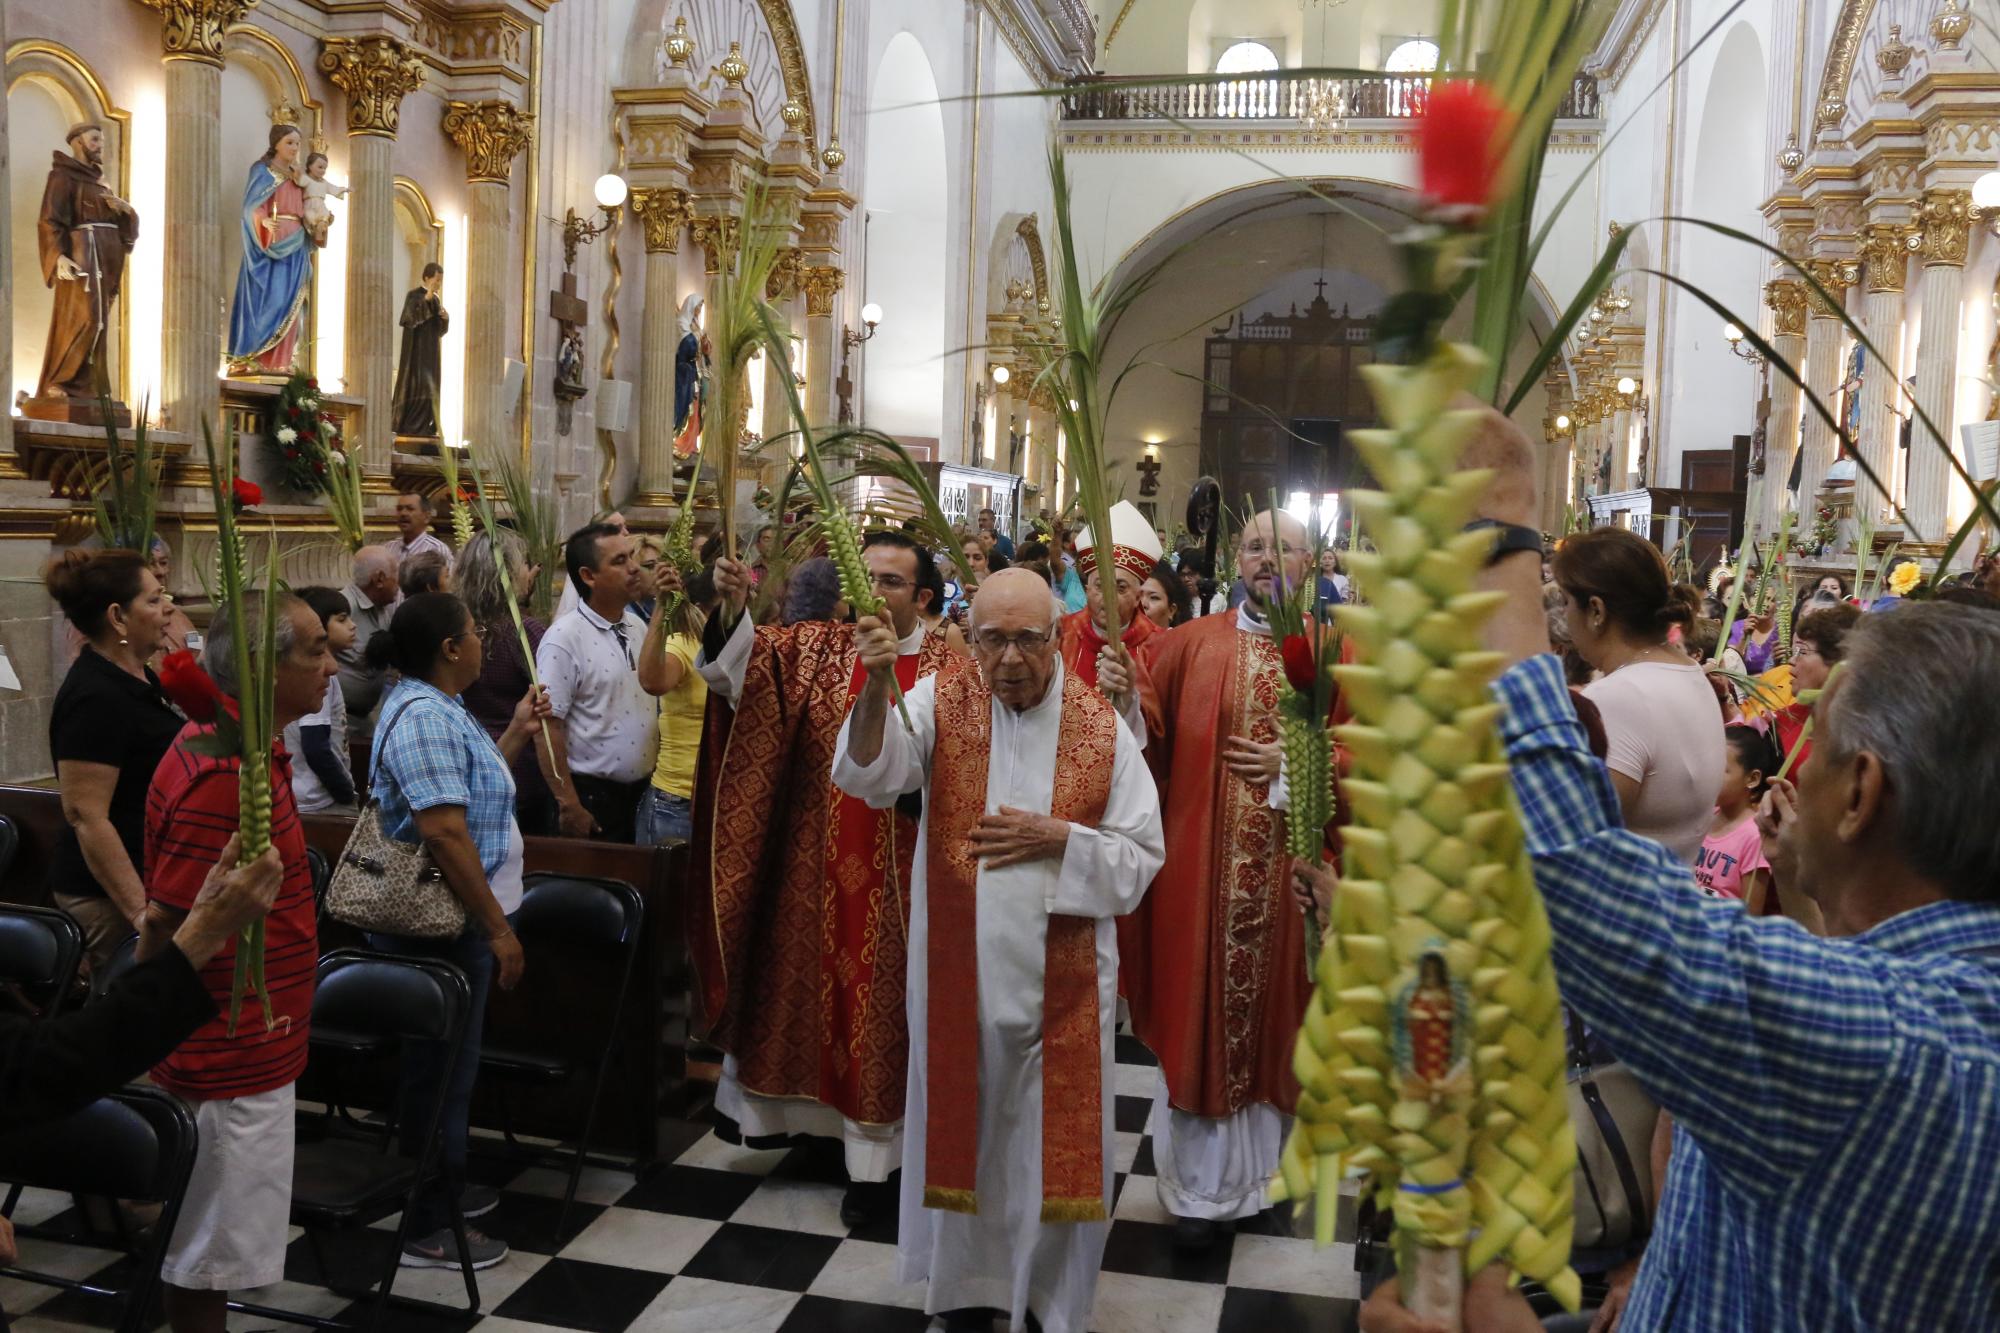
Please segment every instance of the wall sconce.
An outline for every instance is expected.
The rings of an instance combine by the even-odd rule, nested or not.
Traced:
[[[990,371],[991,377],[995,385],[1004,386],[1009,383],[1011,376],[1010,368],[1004,364],[994,364]]]
[[[1733,323],[1725,323],[1723,333],[1731,352],[1740,358],[1760,367],[1764,364],[1765,359],[1762,353],[1753,346],[1747,345],[1745,331]]]
[[[1564,435],[1569,433],[1573,424],[1571,418],[1566,414],[1558,414],[1554,422],[1555,431],[1559,435]]]
[[[851,348],[872,339],[884,317],[882,309],[878,304],[870,302],[861,307],[861,319],[866,331],[858,333],[851,328],[844,327],[842,333],[844,348]]]
[[[2000,168],[1986,172],[1976,179],[1971,187],[1971,203],[1976,213],[1984,218],[1996,236],[2000,236]]]
[[[580,217],[573,208],[566,210],[562,232],[566,270],[573,270],[579,248],[611,228],[616,211],[624,205],[628,196],[628,186],[623,177],[614,173],[606,173],[595,182],[593,194],[603,217],[594,223],[584,217]]]
[[[880,304],[869,302],[863,305],[860,314],[865,331],[858,333],[850,327],[843,326],[841,332],[843,353],[841,370],[834,385],[837,405],[837,425],[852,425],[855,383],[852,372],[854,357],[853,349],[873,338],[884,317]]]

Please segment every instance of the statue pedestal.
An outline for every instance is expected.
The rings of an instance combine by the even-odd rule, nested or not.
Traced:
[[[108,404],[102,399],[52,395],[39,397],[22,397],[18,404],[22,416],[34,420],[66,423],[84,426],[102,426],[108,421],[122,429],[129,429],[132,423],[130,411],[123,402],[113,399]]]

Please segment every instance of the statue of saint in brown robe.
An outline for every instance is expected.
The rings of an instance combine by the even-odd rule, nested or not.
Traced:
[[[439,386],[441,382],[441,342],[450,320],[441,303],[442,269],[436,264],[427,265],[421,286],[407,293],[401,317],[401,348],[392,401],[393,429],[397,436],[436,437],[441,433],[437,417]]]
[[[119,293],[125,263],[138,235],[138,216],[130,204],[111,193],[102,182],[103,134],[95,123],[72,126],[67,139],[68,152],[54,151],[38,221],[39,250],[44,279],[54,292],[54,303],[37,398],[96,398],[98,367],[109,368],[105,360],[111,311]]]

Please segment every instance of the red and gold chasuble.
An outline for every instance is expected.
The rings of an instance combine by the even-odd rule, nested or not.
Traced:
[[[833,749],[860,680],[851,624],[815,623],[758,629],[736,710],[712,696],[689,863],[688,946],[696,978],[697,1020],[712,1042],[735,1057],[740,1084],[754,1095],[816,1099],[861,1124],[888,1124],[902,1119],[907,1077],[906,940],[916,821],[896,811],[875,811],[832,786]],[[959,660],[934,632],[917,653],[899,658],[897,675],[905,689],[938,670],[957,671]]]
[[[1095,686],[1097,682],[1098,658],[1107,642],[1087,607],[1062,617],[1059,630],[1060,650],[1067,674],[1081,677],[1086,684]],[[1136,653],[1141,646],[1163,631],[1147,617],[1139,615],[1123,627],[1122,641],[1128,650]]]
[[[1290,1109],[1299,1096],[1291,1056],[1310,992],[1305,970],[1303,917],[1290,891],[1283,814],[1269,807],[1269,783],[1249,783],[1229,772],[1221,757],[1226,740],[1236,734],[1267,744],[1278,739],[1277,705],[1283,676],[1281,659],[1268,634],[1243,632],[1235,614],[1217,614],[1152,637],[1137,659],[1148,732],[1146,756],[1160,787],[1167,861],[1135,913],[1119,920],[1121,983],[1138,1037],[1159,1057],[1173,1107],[1212,1119],[1232,1115],[1255,1101]],[[1345,720],[1345,705],[1336,697],[1334,721]]]
[[[991,738],[991,694],[976,671],[941,676],[936,688],[936,731],[929,794],[927,854],[926,1206],[975,1214],[980,1101],[976,889],[979,868],[968,839],[986,810]],[[1042,1221],[1104,1221],[1101,1034],[1099,1029],[1095,920],[1085,917],[1050,915],[1046,933],[1042,1049]],[[1103,695],[1065,671],[1051,803],[1053,817],[1095,827],[1109,800],[1119,722]]]

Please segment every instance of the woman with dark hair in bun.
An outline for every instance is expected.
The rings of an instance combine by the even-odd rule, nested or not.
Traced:
[[[146,896],[141,875],[146,799],[153,774],[183,724],[146,661],[160,648],[172,608],[160,582],[137,551],[115,550],[67,551],[47,567],[44,584],[84,643],[50,706],[50,744],[65,821],[50,855],[48,886],[57,905],[75,919],[83,930],[92,968],[101,968],[144,916]]]
[[[450,1201],[456,1194],[467,1217],[482,1215],[498,1203],[497,1193],[465,1181],[468,1116],[489,987],[513,988],[523,968],[523,953],[508,920],[523,896],[523,842],[516,818],[511,760],[525,748],[549,710],[546,693],[531,685],[496,742],[459,698],[481,676],[486,628],[453,594],[434,592],[408,597],[364,651],[370,668],[400,672],[400,680],[382,702],[370,785],[384,833],[400,841],[423,843],[443,880],[466,910],[467,928],[456,939],[440,940],[370,933],[370,946],[389,952],[441,958],[459,967],[471,985],[471,1013],[454,1062],[440,1130],[442,1179],[422,1192],[414,1205],[401,1263],[411,1267],[457,1267],[459,1259]],[[403,1152],[414,1160],[422,1151],[419,1108],[435,1096],[447,1054],[430,1043],[410,1043],[402,1058]],[[468,1227],[467,1244],[472,1268],[488,1268],[506,1257],[506,1244]]]
[[[1564,622],[1571,644],[1598,676],[1583,689],[1602,714],[1608,745],[1606,762],[1629,829],[1659,842],[1691,865],[1701,848],[1726,760],[1722,717],[1703,668],[1668,640],[1671,629],[1690,625],[1689,607],[1674,594],[1664,558],[1653,545],[1623,529],[1601,528],[1566,539],[1553,559],[1553,582],[1562,589]]]

